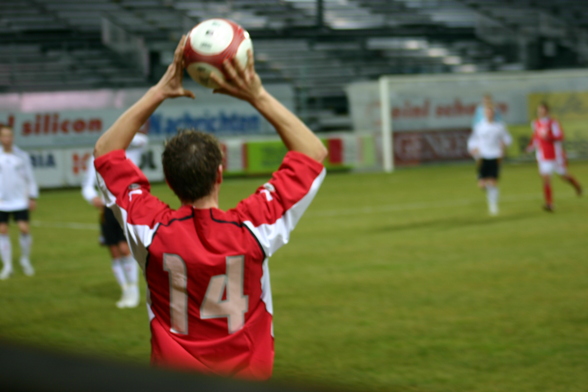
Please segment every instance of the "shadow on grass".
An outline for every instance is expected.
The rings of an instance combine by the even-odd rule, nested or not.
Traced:
[[[375,226],[366,231],[370,233],[393,232],[427,228],[448,229],[470,227],[487,227],[502,224],[506,222],[511,222],[524,220],[537,215],[537,213],[529,212],[495,216],[461,217],[449,216],[441,218],[424,221],[412,222],[405,222],[398,224]]]
[[[106,299],[110,301],[114,301],[117,300],[119,295],[120,295],[120,291],[117,287],[115,281],[111,282],[103,282],[89,285],[85,285],[81,287],[81,291],[86,294],[93,297]]]

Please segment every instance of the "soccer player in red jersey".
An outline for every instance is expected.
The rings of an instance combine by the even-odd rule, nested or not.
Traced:
[[[148,181],[138,168],[125,157],[124,151],[140,127],[164,100],[176,97],[194,97],[193,93],[182,88],[182,50],[185,36],[176,49],[173,61],[160,81],[122,115],[98,140],[95,147],[95,164],[107,206],[111,208],[123,226],[134,257],[144,271],[148,290],[147,299],[151,333],[152,364],[248,379],[268,379],[272,373],[274,350],[272,319],[273,310],[267,258],[289,241],[289,235],[316,194],[326,174],[322,162],[328,153],[321,141],[293,114],[264,89],[254,67],[251,52],[247,67],[243,69],[234,61],[225,61],[226,82],[214,77],[220,88],[214,91],[247,101],[273,125],[289,151],[270,180],[232,209],[224,212],[217,207],[222,180],[222,156],[217,140],[211,135],[195,131],[182,131],[167,142],[162,158],[166,180],[183,205],[177,210],[173,210],[151,194]]]
[[[544,101],[538,105],[537,112],[538,118],[531,123],[533,134],[528,149],[529,152],[535,149],[540,175],[543,180],[543,185],[545,201],[544,210],[551,212],[554,210],[552,193],[551,177],[554,172],[558,174],[564,180],[573,186],[579,197],[582,193],[582,189],[580,184],[567,170],[567,160],[563,146],[564,135],[561,127],[557,120],[553,119],[549,116],[549,107]]]

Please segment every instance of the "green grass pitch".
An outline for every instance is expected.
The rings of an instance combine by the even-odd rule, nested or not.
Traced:
[[[322,189],[292,235],[291,243],[279,251],[270,262],[275,314],[276,357],[274,379],[370,391],[448,392],[453,391],[585,391],[588,385],[588,195],[578,199],[568,185],[554,178],[556,213],[543,212],[541,187],[535,164],[505,164],[501,181],[501,214],[496,217],[488,217],[483,193],[476,188],[473,165],[446,165],[402,169],[392,174],[334,174],[327,176]],[[145,306],[126,311],[114,308],[120,293],[111,272],[107,251],[97,245],[97,215],[76,190],[43,192],[33,219],[33,262],[38,274],[31,278],[24,277],[15,262],[16,272],[9,280],[0,282],[0,337],[12,341],[147,365],[149,354],[149,331]],[[257,188],[265,179],[226,179],[221,192],[221,208],[230,208]],[[588,189],[588,162],[573,163],[570,169]],[[179,205],[163,184],[152,191],[173,206]],[[14,253],[18,256],[15,230],[12,226]]]

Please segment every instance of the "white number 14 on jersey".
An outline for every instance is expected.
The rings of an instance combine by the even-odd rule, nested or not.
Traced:
[[[229,334],[236,332],[244,326],[245,314],[248,310],[248,296],[243,294],[244,284],[244,256],[227,256],[226,261],[226,274],[213,276],[210,280],[200,308],[200,315],[202,319],[221,318],[227,318],[228,330]],[[188,305],[186,264],[179,255],[164,254],[163,261],[163,269],[169,273],[170,293],[170,309],[171,331],[178,334],[188,334]]]

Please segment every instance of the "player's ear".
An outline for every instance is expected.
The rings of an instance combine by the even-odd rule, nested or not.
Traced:
[[[216,184],[220,184],[219,185],[223,182],[223,166],[222,164],[218,166],[217,171],[216,180]]]

